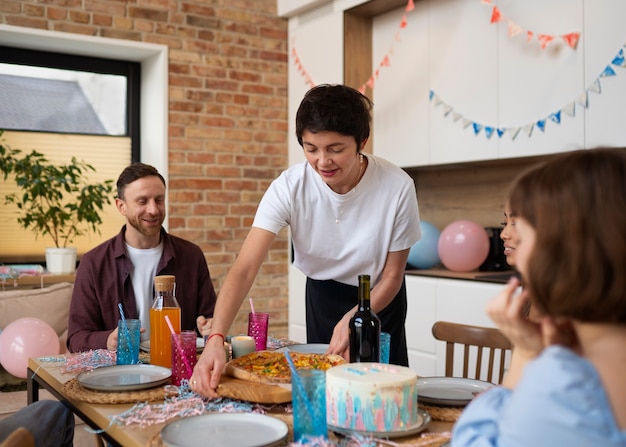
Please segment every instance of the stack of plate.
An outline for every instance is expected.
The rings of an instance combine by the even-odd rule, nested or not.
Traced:
[[[79,374],[77,378],[78,383],[85,388],[101,391],[134,391],[156,387],[165,384],[169,382],[171,375],[171,369],[153,365],[139,364],[137,365],[117,365],[99,368]]]
[[[452,377],[423,377],[418,379],[418,402],[429,405],[442,406],[466,406],[475,396],[492,387],[494,384],[484,381],[472,379]]]

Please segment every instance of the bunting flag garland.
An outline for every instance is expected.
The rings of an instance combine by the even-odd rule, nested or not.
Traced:
[[[292,45],[292,50],[291,55],[293,60],[300,75],[304,78],[307,85],[311,88],[315,86],[316,84],[312,79],[308,72],[302,63],[298,54],[294,42]]]
[[[475,121],[464,116],[451,105],[447,103],[435,92],[431,89],[429,92],[429,101],[432,102],[435,108],[442,106],[444,118],[451,114],[454,122],[462,120],[463,130],[470,126],[477,137],[483,130],[487,139],[490,139],[494,133],[500,138],[507,132],[513,141],[522,129],[530,138],[535,128],[545,133],[547,123],[561,124],[562,116],[565,115],[574,117],[576,104],[584,108],[588,108],[589,102],[588,97],[589,93],[601,94],[601,79],[604,78],[618,76],[613,66],[626,68],[624,52],[624,48],[621,48],[611,62],[605,67],[597,78],[593,80],[581,94],[574,100],[565,105],[558,110],[545,117],[524,125],[509,127],[498,127],[475,122]]]
[[[507,22],[508,28],[508,34],[510,38],[512,38],[519,34],[526,33],[526,38],[529,43],[533,41],[534,36],[537,36],[537,40],[543,50],[552,42],[559,38],[573,49],[576,49],[580,36],[581,32],[574,32],[560,35],[540,34],[534,32],[530,30],[526,30],[518,24],[514,22],[509,18],[505,17],[497,6],[493,4],[492,0],[481,0],[482,3],[488,6],[492,6],[492,12],[490,20],[491,24],[502,22]]]
[[[362,93],[364,93],[366,88],[368,87],[373,90],[378,79],[382,68],[391,66],[391,57],[394,52],[393,43],[390,48],[384,56],[370,77],[357,89]],[[317,85],[312,78],[302,62],[295,45],[295,39],[292,43],[292,47],[291,56],[300,75],[304,78],[307,85],[311,88]],[[395,41],[400,41],[400,31],[407,27],[407,13],[415,9],[414,0],[408,0],[397,31],[394,38]]]

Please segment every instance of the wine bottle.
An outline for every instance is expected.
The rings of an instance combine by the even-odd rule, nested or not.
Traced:
[[[380,350],[380,338],[381,324],[379,319],[375,313],[370,308],[370,275],[359,275],[359,285],[358,289],[359,305],[358,309],[352,317],[349,323],[350,362],[379,362]]]

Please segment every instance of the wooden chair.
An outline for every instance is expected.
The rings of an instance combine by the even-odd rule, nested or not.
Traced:
[[[483,366],[483,350],[488,351],[487,381],[492,382],[496,361],[496,353],[499,353],[498,385],[503,381],[506,352],[512,350],[512,346],[506,335],[505,337],[499,329],[459,324],[442,321],[437,321],[432,328],[434,338],[446,342],[446,350],[445,373],[446,377],[452,377],[454,364],[455,344],[463,345],[463,378],[469,378],[468,374],[470,355],[470,347],[476,347],[476,365],[474,379],[480,379]]]
[[[35,443],[34,439],[32,435],[27,429],[23,427],[19,427],[10,434],[4,441],[0,443],[0,447],[35,447]]]

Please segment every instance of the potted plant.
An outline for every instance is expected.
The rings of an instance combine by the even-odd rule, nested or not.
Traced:
[[[98,225],[102,223],[100,215],[104,205],[112,203],[110,197],[113,190],[113,180],[107,180],[101,183],[88,183],[87,175],[90,171],[95,172],[95,167],[74,157],[69,164],[53,164],[42,154],[34,150],[29,153],[8,147],[0,141],[0,169],[6,182],[10,176],[15,182],[19,191],[5,196],[5,204],[16,204],[18,217],[17,222],[25,229],[30,229],[37,235],[50,235],[56,247],[46,248],[46,267],[50,273],[70,273],[75,270],[76,260],[76,247],[68,247],[73,241],[75,237],[84,235],[91,231],[99,233]],[[55,254],[60,254],[61,266],[54,259]]]

